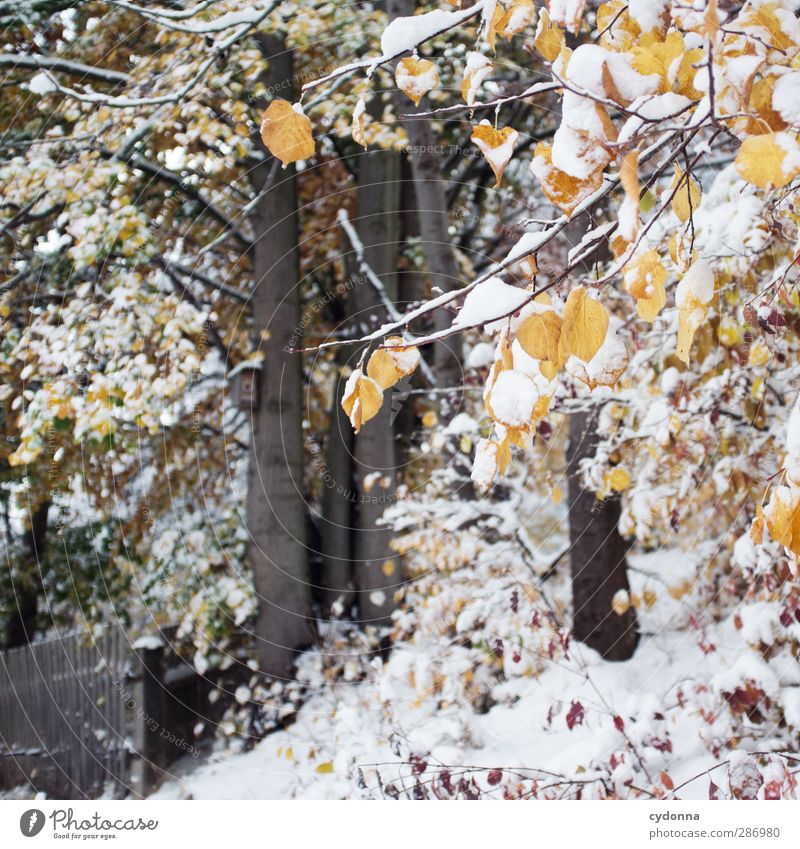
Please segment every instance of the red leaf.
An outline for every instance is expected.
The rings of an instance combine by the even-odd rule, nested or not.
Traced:
[[[660,779],[662,783],[666,789],[670,790],[674,789],[674,784],[670,776],[666,771],[662,770],[660,773]]]
[[[566,722],[569,730],[573,729],[575,725],[582,725],[585,714],[584,708],[579,701],[573,701],[569,710],[566,716]]]
[[[502,771],[499,769],[494,769],[489,772],[487,780],[489,784],[493,786],[499,784],[502,779],[503,775]]]
[[[616,729],[620,732],[624,732],[624,721],[621,716],[616,715],[614,718],[614,724]]]
[[[708,795],[709,800],[719,800],[719,787],[711,780],[709,784]]]

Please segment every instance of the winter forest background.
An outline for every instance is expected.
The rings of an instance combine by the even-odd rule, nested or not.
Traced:
[[[800,29],[795,0],[462,0],[359,2],[302,0],[0,0],[0,323],[0,428],[0,646],[6,650],[82,629],[98,638],[118,626],[132,645],[171,644],[213,687],[193,729],[200,757],[178,760],[156,795],[185,798],[796,798],[800,742],[800,297],[797,290],[800,157]]]

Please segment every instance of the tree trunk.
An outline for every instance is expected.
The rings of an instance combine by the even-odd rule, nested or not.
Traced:
[[[353,575],[352,556],[354,511],[353,452],[353,434],[351,424],[340,403],[346,381],[343,376],[336,381],[329,418],[328,435],[325,448],[324,468],[319,470],[322,475],[322,484],[320,529],[322,569],[319,582],[319,599],[322,617],[326,618],[332,615],[332,605],[337,602],[342,605],[344,615],[353,601]],[[339,369],[343,368],[347,360],[348,350],[343,348],[337,352],[336,361]]]
[[[312,642],[314,631],[312,613],[303,480],[302,405],[302,375],[300,355],[288,352],[286,348],[297,347],[300,317],[300,294],[296,181],[294,166],[279,171],[256,207],[255,225],[253,317],[255,329],[262,332],[260,346],[263,356],[263,368],[259,373],[260,402],[253,416],[253,442],[248,484],[247,521],[250,537],[248,557],[260,603],[256,631],[261,671],[275,676],[292,677],[295,656]],[[275,36],[262,36],[258,41],[269,64],[263,78],[267,88],[291,99],[292,81],[292,57],[283,40]],[[269,156],[253,176],[257,187],[265,186],[274,162]]]
[[[32,512],[30,526],[25,532],[23,549],[27,562],[12,576],[12,589],[15,607],[10,611],[9,620],[7,624],[6,647],[11,648],[27,644],[33,640],[36,630],[39,601],[42,591],[42,577],[45,567],[47,530],[50,501],[45,501]]]
[[[607,660],[625,660],[633,655],[639,639],[635,609],[631,605],[623,615],[619,615],[612,609],[612,600],[618,591],[629,592],[626,558],[628,546],[617,530],[621,509],[619,497],[610,497],[604,500],[597,499],[595,492],[583,487],[579,470],[580,460],[594,456],[598,439],[595,420],[599,409],[595,407],[589,412],[575,412],[569,418],[568,472],[571,573],[573,604],[573,634],[575,639],[594,649]]]
[[[448,213],[445,180],[442,170],[443,157],[430,118],[409,118],[402,122],[409,139],[409,158],[413,177],[418,219],[422,235],[430,285],[446,292],[461,287],[461,277],[448,230]],[[462,378],[459,335],[437,342],[434,354],[434,369],[439,386],[459,386]],[[387,11],[390,18],[413,16],[417,7],[417,0],[388,0]],[[417,108],[403,92],[396,91],[397,114],[411,114],[427,109],[424,104]],[[434,327],[436,331],[447,329],[452,323],[453,316],[447,309],[440,309],[434,316]]]
[[[391,530],[375,525],[388,505],[392,503],[396,487],[395,443],[392,422],[391,398],[386,398],[377,416],[365,425],[355,439],[355,458],[354,477],[356,485],[357,517],[354,551],[354,568],[360,617],[363,624],[384,624],[388,622],[393,606],[394,589],[400,577],[399,559],[390,550]],[[397,301],[397,282],[396,271],[400,230],[400,156],[393,151],[371,150],[359,156],[359,179],[357,191],[357,229],[364,246],[364,258],[380,279],[390,300]],[[385,311],[371,285],[365,283],[355,288],[356,318],[363,325],[375,315],[386,321]]]

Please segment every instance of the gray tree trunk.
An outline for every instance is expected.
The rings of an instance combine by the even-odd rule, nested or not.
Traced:
[[[418,219],[422,236],[430,285],[446,292],[461,287],[461,277],[448,230],[448,208],[446,198],[446,188],[442,167],[445,158],[440,148],[431,120],[427,118],[408,118],[402,122],[409,139],[409,159],[413,177]],[[439,386],[459,386],[462,380],[460,337],[456,335],[446,340],[436,343],[433,364]],[[413,15],[417,7],[417,0],[388,0],[387,11],[390,18]],[[395,100],[398,114],[412,114],[426,109],[424,102],[418,107],[403,93],[397,90]],[[434,316],[434,327],[436,331],[447,329],[451,325],[453,316],[448,310],[438,310]]]
[[[353,575],[352,556],[354,509],[353,454],[354,437],[351,425],[340,403],[344,390],[345,378],[341,377],[336,382],[329,418],[322,483],[320,530],[322,569],[319,584],[320,605],[323,618],[330,617],[333,603],[339,602],[346,613],[353,600]],[[337,366],[341,369],[347,361],[348,351],[344,348],[339,350],[336,357]]]
[[[356,530],[354,545],[354,569],[360,617],[363,624],[384,624],[388,622],[393,606],[394,589],[400,578],[399,558],[390,550],[391,531],[375,525],[388,505],[393,502],[396,485],[395,441],[392,423],[391,397],[386,397],[379,414],[365,425],[355,438]],[[396,272],[400,231],[400,156],[393,151],[371,150],[359,156],[359,179],[357,191],[357,229],[365,249],[365,259],[380,279],[390,300],[397,301],[397,279]],[[385,310],[371,285],[364,283],[355,288],[356,321],[363,326],[376,317],[382,322],[386,320]],[[384,567],[391,559],[395,570],[387,576]]]
[[[253,440],[247,499],[247,521],[250,537],[248,557],[260,601],[256,630],[261,671],[275,676],[292,677],[295,656],[312,642],[314,633],[308,553],[306,545],[306,520],[303,482],[302,403],[302,375],[300,355],[285,351],[298,343],[293,337],[300,323],[300,294],[296,181],[294,165],[279,171],[257,206],[253,223],[255,231],[253,317],[256,332],[265,332],[260,343],[264,357],[259,379],[260,403],[253,415]],[[269,64],[263,78],[268,89],[292,99],[292,55],[277,36],[261,36],[259,44]],[[274,160],[270,157],[255,170],[254,179],[257,189],[266,185]]]
[[[595,491],[584,489],[578,469],[580,461],[594,456],[598,439],[595,420],[598,411],[596,407],[587,412],[575,412],[569,418],[568,472],[571,575],[573,602],[573,634],[575,639],[596,650],[607,660],[625,660],[633,655],[639,639],[636,613],[632,605],[621,617],[612,608],[612,600],[619,590],[629,591],[626,557],[628,546],[617,530],[621,509],[619,496],[598,501]]]

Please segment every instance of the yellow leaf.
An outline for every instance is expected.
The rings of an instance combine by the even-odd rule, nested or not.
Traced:
[[[656,593],[654,591],[647,589],[643,590],[643,599],[646,607],[651,608],[656,603],[657,597]]]
[[[640,317],[652,323],[666,303],[666,293],[664,284],[667,278],[667,273],[658,254],[653,248],[639,255],[629,271],[625,274],[625,282],[628,290],[637,302],[637,311]]]
[[[610,489],[615,492],[621,492],[626,491],[632,484],[630,473],[623,467],[617,466],[610,471],[607,476],[607,483]]]
[[[376,349],[371,356],[367,366],[367,374],[385,390],[393,386],[403,377],[412,373],[418,366],[420,359],[419,350],[414,346],[407,346],[401,337],[394,336],[386,339],[384,344],[391,347]]]
[[[500,3],[497,3],[494,9],[491,19],[486,22],[486,39],[492,51],[495,51],[496,36],[498,27],[502,20],[504,12]]]
[[[752,523],[750,531],[750,538],[754,545],[763,545],[763,538],[765,522],[763,507],[759,504],[756,511],[756,515]]]
[[[712,45],[716,44],[717,36],[720,29],[718,14],[717,0],[707,0],[705,9],[703,27],[705,33],[711,41]]]
[[[553,63],[559,55],[565,44],[565,37],[563,32],[558,26],[551,23],[550,18],[546,9],[542,7],[539,18],[534,44],[535,49],[549,62]]]
[[[316,774],[329,774],[333,772],[333,766],[332,762],[328,761],[319,764],[316,768]]]
[[[745,8],[736,22],[740,28],[751,28],[757,31],[766,30],[766,36],[762,43],[783,54],[789,49],[798,46],[784,29],[782,23],[782,17],[787,14],[787,8],[783,3],[777,2],[769,3],[752,3],[746,4]],[[713,1],[716,8],[716,0]],[[711,22],[707,22],[707,28]]]
[[[524,351],[534,359],[555,364],[557,369],[559,362],[559,344],[562,326],[562,319],[553,309],[548,311],[531,315],[519,326],[516,337]]]
[[[552,165],[552,148],[540,142],[535,149],[534,159],[531,163],[531,169],[541,184],[542,190],[547,198],[558,207],[569,217],[576,207],[584,200],[592,195],[601,187],[603,180],[602,171],[597,172],[585,180],[581,180],[572,176]]]
[[[520,33],[536,21],[536,12],[533,0],[513,0],[497,25],[497,32],[508,41],[515,35]]]
[[[627,197],[638,205],[639,201],[640,189],[638,174],[638,151],[630,151],[623,159],[620,169],[620,182],[624,190]]]
[[[261,127],[262,140],[272,154],[278,158],[285,166],[293,162],[313,157],[315,149],[310,120],[303,114],[299,104],[293,105],[282,99],[276,99],[271,102],[264,114]]]
[[[511,127],[507,127],[497,130],[487,121],[483,121],[473,129],[471,140],[481,151],[494,172],[496,179],[495,187],[499,186],[505,169],[512,156],[519,133]]]
[[[346,384],[342,401],[342,406],[357,434],[363,425],[379,412],[382,402],[382,390],[379,384],[372,378],[364,375],[358,368],[351,375]]]
[[[430,60],[408,57],[398,61],[395,77],[397,87],[403,91],[417,106],[424,95],[440,84],[440,80],[438,71],[435,65]]]
[[[396,566],[394,559],[386,559],[382,565],[382,571],[385,577],[389,577],[395,572]]]
[[[630,609],[630,599],[628,593],[623,589],[619,589],[614,595],[612,599],[612,610],[619,616],[623,615]]]
[[[773,540],[782,545],[796,556],[800,555],[800,490],[782,486],[774,490],[771,500],[764,510],[767,530]]]
[[[694,88],[693,84],[697,73],[697,67],[704,55],[703,49],[700,46],[692,49],[685,51],[681,58],[674,85],[677,92],[692,100],[699,100],[703,98],[703,93]]]
[[[490,74],[493,66],[491,62],[488,58],[477,52],[471,52],[468,56],[461,89],[462,97],[465,103],[470,106],[474,104],[478,89],[483,80]]]
[[[761,341],[756,341],[750,348],[748,359],[748,364],[751,366],[762,366],[767,364],[771,357],[770,349]]]
[[[692,295],[688,295],[685,303],[679,310],[679,323],[676,350],[676,354],[680,360],[688,365],[690,361],[689,353],[697,330],[705,319],[707,311],[705,306]]]
[[[785,172],[787,150],[791,150],[794,154],[791,158],[792,162],[797,162],[797,142],[787,133],[770,133],[745,139],[740,147],[735,162],[737,170],[743,179],[760,188],[781,188],[789,183],[800,171],[795,163]]]
[[[435,426],[438,422],[438,417],[435,411],[431,410],[427,410],[422,417],[422,423],[424,427],[431,428]]]
[[[633,50],[632,67],[644,76],[658,75],[660,79],[660,92],[672,91],[672,84],[670,78],[670,70],[675,60],[683,54],[684,50],[683,36],[676,30],[672,30],[664,42],[654,41],[645,46],[635,46]]]
[[[367,148],[366,129],[366,106],[363,94],[359,99],[352,115],[351,132],[354,141],[366,149]]]
[[[671,203],[672,209],[681,222],[686,223],[693,212],[697,210],[701,201],[701,191],[700,187],[690,174],[674,195]],[[676,164],[674,176],[669,188],[671,193],[684,177],[683,170]]]
[[[609,322],[608,314],[604,306],[598,301],[590,297],[585,287],[577,287],[570,292],[564,309],[559,348],[561,361],[565,361],[571,354],[587,363],[595,355],[605,340]]]
[[[555,505],[559,505],[563,499],[563,495],[562,491],[560,487],[556,485],[553,488],[551,492],[551,499]]]

